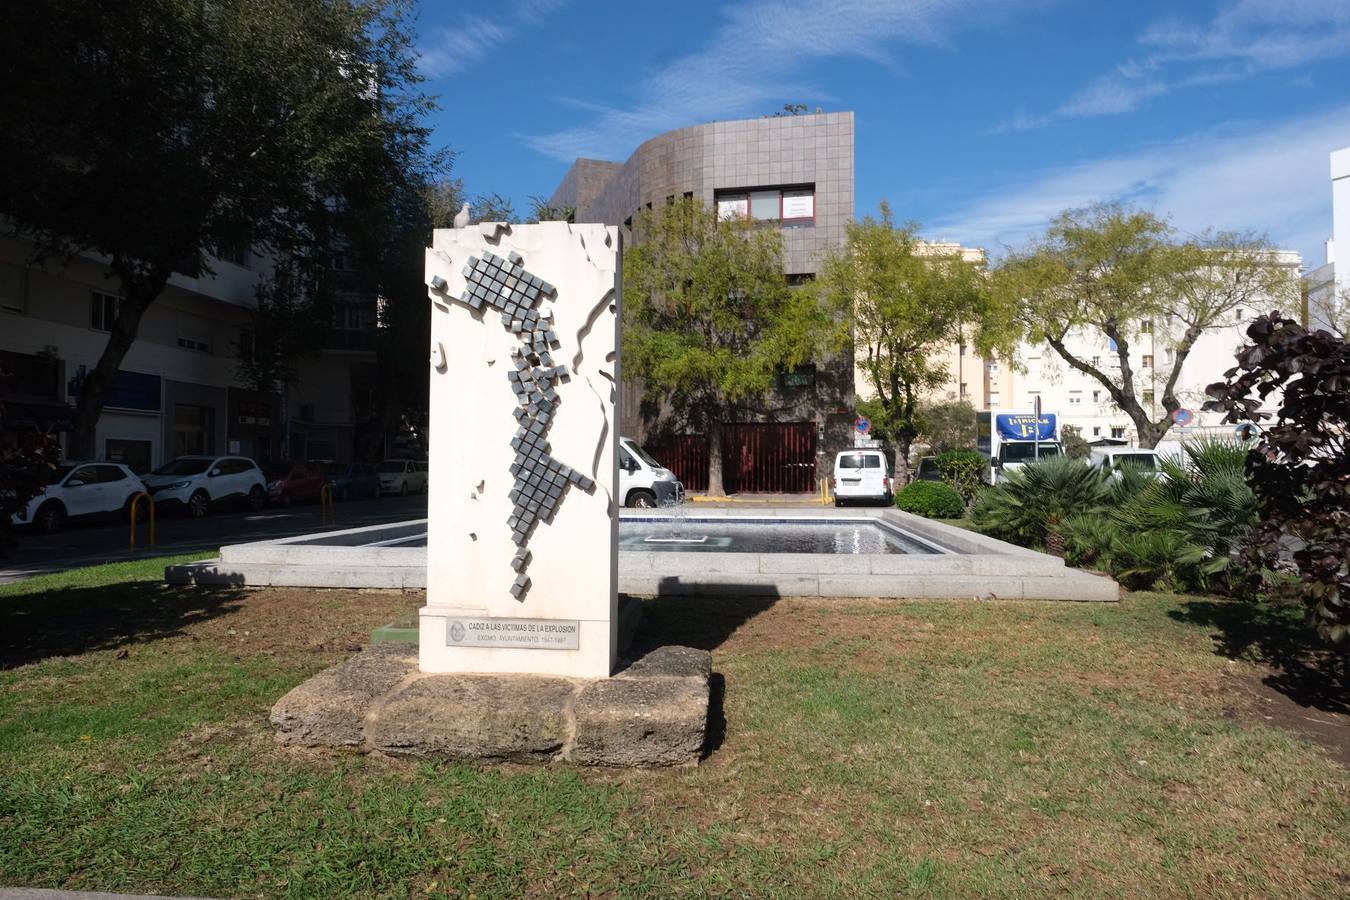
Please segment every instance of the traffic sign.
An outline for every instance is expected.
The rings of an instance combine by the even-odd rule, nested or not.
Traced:
[[[1173,412],[1171,416],[1173,423],[1179,426],[1186,426],[1191,424],[1194,419],[1194,411],[1184,408],[1179,408]]]
[[[858,416],[855,422],[855,428],[859,434],[865,435],[870,433],[871,427],[871,421],[865,416]]]

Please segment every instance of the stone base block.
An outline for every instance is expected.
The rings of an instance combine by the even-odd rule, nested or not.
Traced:
[[[646,655],[612,678],[591,680],[519,674],[422,674],[414,648],[401,643],[375,646],[309,679],[280,699],[270,714],[280,742],[305,746],[347,747],[396,755],[445,757],[453,759],[537,763],[568,761],[583,765],[668,766],[696,764],[704,746],[708,717],[711,653],[686,647],[662,647]]]
[[[374,703],[419,671],[416,648],[398,643],[371,648],[310,678],[283,696],[271,710],[270,719],[282,742],[304,746],[338,746],[357,747],[363,745],[366,714]]]
[[[432,755],[450,758],[524,762],[550,762],[565,746],[569,732],[568,711],[575,689],[570,680],[537,676],[440,674],[422,677],[392,692],[372,717],[367,734],[374,749],[391,754]]]
[[[708,681],[694,678],[632,677],[598,681],[585,687],[577,697],[575,710],[576,738],[569,757],[578,764],[642,767],[679,765],[697,759],[704,743],[708,716]]]

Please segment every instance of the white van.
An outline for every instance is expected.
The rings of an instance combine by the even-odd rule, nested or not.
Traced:
[[[892,484],[886,455],[880,450],[859,449],[839,452],[834,461],[834,474],[831,482],[836,507],[842,506],[845,501],[860,500],[879,500],[889,504],[892,500]]]
[[[1113,478],[1119,478],[1119,472],[1123,465],[1130,465],[1154,477],[1161,477],[1159,462],[1160,454],[1155,450],[1122,446],[1091,448],[1089,459],[1090,463],[1101,468]]]
[[[622,507],[654,508],[679,499],[683,493],[683,488],[672,472],[662,466],[630,438],[619,437],[619,502]]]

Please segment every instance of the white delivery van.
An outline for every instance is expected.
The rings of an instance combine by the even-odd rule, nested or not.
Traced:
[[[835,458],[832,485],[835,507],[841,507],[846,501],[861,500],[879,500],[889,504],[892,499],[892,485],[887,458],[881,450],[867,449],[840,451]]]
[[[683,487],[674,474],[662,466],[630,438],[619,437],[619,504],[626,507],[653,508],[682,499]]]

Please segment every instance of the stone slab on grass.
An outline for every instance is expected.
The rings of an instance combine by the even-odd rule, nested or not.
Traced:
[[[374,713],[368,733],[372,748],[390,754],[522,762],[547,762],[559,756],[569,736],[569,710],[576,687],[570,680],[540,676],[436,674],[424,676],[393,692]]]
[[[270,719],[282,742],[304,746],[358,747],[363,744],[366,713],[375,701],[391,691],[401,682],[419,671],[416,648],[401,644],[386,644],[367,650],[312,677],[283,696],[272,708]]]
[[[424,674],[419,671],[416,648],[405,644],[380,644],[316,675],[282,697],[272,709],[271,720],[283,744],[361,749],[389,754],[503,762],[543,763],[569,761],[585,765],[626,766],[669,766],[696,764],[704,746],[710,695],[711,653],[687,647],[659,647],[613,678],[591,680],[516,674]]]

